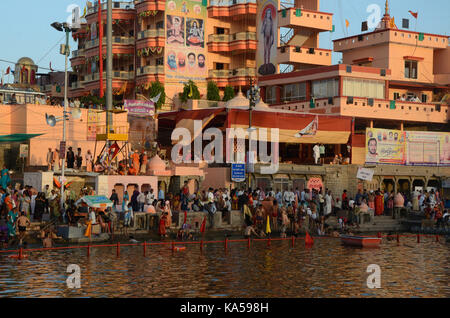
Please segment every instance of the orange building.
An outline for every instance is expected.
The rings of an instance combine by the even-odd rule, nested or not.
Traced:
[[[365,139],[366,128],[373,127],[390,129],[439,132],[448,131],[447,126],[450,106],[445,97],[450,91],[450,56],[449,37],[444,35],[430,34],[398,29],[393,22],[389,12],[388,2],[386,1],[385,13],[380,24],[374,31],[334,40],[334,51],[343,53],[343,64],[298,70],[288,73],[265,76],[259,78],[263,98],[272,108],[319,114],[347,116],[354,118],[354,125],[351,143],[353,145],[352,162],[359,164],[364,163]]]
[[[147,93],[152,82],[158,81],[164,84],[167,96],[172,100],[182,91],[183,85],[190,79],[194,80],[198,86],[202,95],[206,95],[206,81],[215,81],[221,90],[228,85],[246,90],[251,80],[256,81],[256,54],[258,47],[257,22],[258,4],[256,0],[223,1],[137,0],[133,2],[113,2],[113,92],[126,98],[134,98],[136,93]],[[318,48],[319,32],[332,30],[332,14],[319,12],[319,0],[297,0],[295,5],[298,9],[283,7],[278,3],[274,13],[278,19],[274,43],[278,56],[276,65],[281,64],[283,68],[291,66],[297,69],[331,65],[331,51]],[[100,86],[99,81],[99,65],[98,14],[97,1],[88,4],[86,22],[73,36],[78,44],[78,49],[72,52],[71,64],[78,77],[71,85],[70,98],[91,94],[98,94]],[[102,4],[102,24],[106,31],[106,4]],[[106,36],[103,40],[103,59],[106,66]],[[193,71],[189,67],[193,59],[197,66]],[[184,38],[184,44],[177,43],[177,36]],[[280,32],[281,27],[290,29],[288,33]],[[106,75],[104,71],[103,81],[106,88]]]

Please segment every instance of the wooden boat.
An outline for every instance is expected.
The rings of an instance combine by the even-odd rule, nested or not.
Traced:
[[[342,244],[349,246],[364,247],[379,247],[379,246],[381,242],[381,238],[375,237],[355,236],[342,235],[340,236]]]

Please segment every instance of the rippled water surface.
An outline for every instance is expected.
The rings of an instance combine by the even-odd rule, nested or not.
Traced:
[[[376,249],[360,249],[341,246],[339,240],[331,239],[317,240],[313,248],[306,248],[299,240],[293,249],[289,241],[273,241],[269,248],[265,242],[254,242],[249,250],[246,243],[230,243],[226,252],[222,244],[206,245],[201,253],[198,245],[189,245],[185,251],[172,253],[167,247],[153,246],[147,249],[147,257],[143,257],[142,247],[123,247],[117,259],[115,247],[93,248],[90,257],[86,258],[86,250],[51,251],[29,253],[28,259],[20,260],[0,256],[0,297],[450,297],[450,244],[435,243],[430,237],[419,244],[412,238],[402,238],[401,244],[384,240],[382,246]],[[81,269],[81,289],[69,289],[66,285],[67,274],[66,269],[69,264],[78,264]],[[381,269],[381,289],[369,289],[366,284],[368,275],[366,271],[369,264],[378,264]]]

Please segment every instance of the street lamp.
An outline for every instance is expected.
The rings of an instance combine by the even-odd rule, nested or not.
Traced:
[[[65,78],[64,101],[64,107],[62,119],[63,123],[63,143],[65,148],[66,138],[66,121],[68,114],[67,110],[68,100],[67,96],[68,90],[68,58],[70,54],[69,40],[69,36],[71,32],[75,31],[79,28],[74,28],[70,26],[65,22],[63,23],[55,22],[50,25],[59,32],[66,32],[66,41],[65,45],[61,45],[60,53],[65,55]],[[60,149],[62,155],[61,182],[61,199],[60,204],[64,215],[65,215],[64,200],[64,185],[65,163],[65,149]],[[53,120],[50,121],[53,123]]]

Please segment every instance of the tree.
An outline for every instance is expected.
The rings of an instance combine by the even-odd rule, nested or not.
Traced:
[[[212,81],[210,81],[208,82],[207,91],[207,100],[212,101],[220,101],[220,94],[219,89],[216,83]]]
[[[200,99],[201,96],[197,86],[192,80],[188,80],[190,81],[188,83],[184,85],[184,88],[182,93],[179,93],[179,97],[182,102],[185,103],[186,103],[188,99],[196,100]]]
[[[149,91],[149,97],[150,99],[157,96],[157,95],[161,93],[159,101],[156,103],[155,108],[157,109],[161,109],[162,105],[164,105],[165,104],[166,96],[164,85],[158,81],[151,83],[151,85]]]
[[[232,86],[227,85],[225,88],[224,94],[223,101],[226,102],[234,98],[235,96],[235,92]]]

